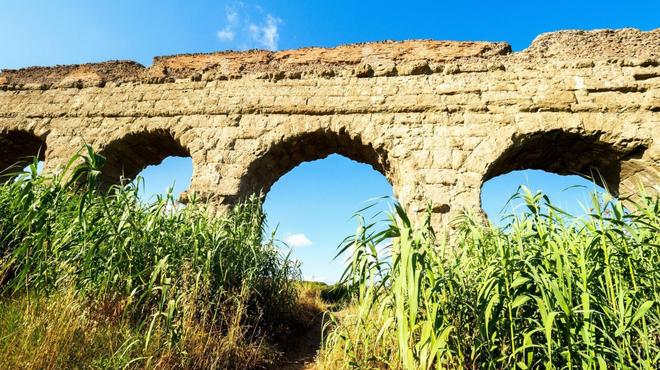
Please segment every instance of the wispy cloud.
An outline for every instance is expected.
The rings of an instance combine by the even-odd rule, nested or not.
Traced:
[[[265,23],[258,27],[256,24],[250,24],[249,28],[252,36],[252,39],[257,42],[264,46],[270,50],[277,50],[278,42],[279,40],[278,25],[283,21],[279,18],[274,17],[268,13]]]
[[[305,235],[301,233],[297,234],[293,234],[289,232],[287,232],[284,236],[284,242],[288,245],[292,247],[304,247],[309,246],[313,244],[312,241],[308,239]]]
[[[222,40],[227,41],[231,41],[234,39],[235,33],[231,28],[230,26],[227,26],[224,30],[218,31],[217,36]]]
[[[217,37],[222,41],[228,43],[236,42],[242,50],[256,47],[265,48],[273,51],[278,49],[279,36],[279,25],[284,22],[279,18],[269,13],[266,13],[260,5],[247,6],[242,2],[236,2],[231,5],[227,5],[225,9],[225,16],[226,22],[224,28],[217,32]]]
[[[226,15],[227,21],[231,24],[236,24],[238,21],[238,12],[233,8],[229,6],[226,6]],[[238,5],[243,6],[243,3],[238,3]]]

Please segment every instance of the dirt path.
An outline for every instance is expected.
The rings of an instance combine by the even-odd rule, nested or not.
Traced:
[[[299,340],[296,347],[286,353],[284,362],[275,369],[277,370],[316,370],[315,357],[320,347],[322,336],[322,330],[324,317],[324,313],[319,313],[309,325],[307,331]],[[325,319],[328,319],[326,312]]]

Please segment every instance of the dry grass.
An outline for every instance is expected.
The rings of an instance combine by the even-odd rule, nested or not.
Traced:
[[[47,296],[27,295],[4,299],[0,311],[0,369],[84,369],[94,368],[133,369],[241,369],[269,367],[279,360],[282,352],[265,341],[258,331],[251,331],[249,326],[244,325],[246,293],[233,296],[233,304],[224,307],[221,317],[215,316],[215,325],[205,321],[211,316],[199,312],[193,300],[180,303],[185,311],[180,325],[185,329],[175,348],[170,346],[170,334],[164,328],[163,322],[156,322],[148,339],[145,330],[121,318],[123,302],[92,302],[87,298],[80,297],[72,287]]]
[[[146,331],[122,318],[126,301],[99,301],[78,295],[73,287],[69,286],[48,295],[25,294],[3,299],[0,313],[0,369],[80,369],[101,368],[124,369],[232,369],[271,368],[281,361],[286,342],[277,347],[268,343],[259,331],[245,324],[248,295],[246,289],[234,295],[219,313],[201,312],[194,296],[187,297],[179,303],[183,310],[180,326],[185,329],[175,348],[169,346],[170,334],[164,330],[163,321],[156,322],[147,343]],[[307,329],[306,325],[327,309],[328,303],[321,300],[319,289],[300,282],[300,295],[291,312],[289,340]]]
[[[134,348],[121,348],[123,343],[128,343],[131,334],[117,325],[111,316],[107,316],[105,320],[97,320],[101,316],[98,308],[89,305],[77,297],[74,289],[69,288],[59,292],[55,292],[49,297],[33,294],[4,299],[0,311],[0,334],[0,369],[41,369],[84,368],[84,364],[95,365],[108,364],[121,369],[121,355],[126,350],[134,350]],[[90,363],[90,357],[96,358],[96,363]]]
[[[385,335],[380,343],[375,342],[383,323],[375,311],[364,315],[358,302],[354,301],[346,305],[340,312],[330,314],[330,319],[326,324],[325,332],[333,335],[326,336],[317,357],[317,369],[322,370],[353,369],[357,368],[374,369],[390,369],[395,370],[402,369],[398,362],[395,349],[396,345],[395,337],[391,335]]]

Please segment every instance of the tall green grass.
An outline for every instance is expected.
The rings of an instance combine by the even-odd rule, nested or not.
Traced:
[[[205,207],[197,203],[193,194],[187,206],[181,207],[170,194],[145,203],[138,197],[139,189],[135,183],[110,187],[98,183],[104,159],[86,145],[80,154],[54,172],[41,176],[37,175],[36,161],[24,172],[14,174],[16,179],[0,185],[0,298],[8,304],[12,302],[29,310],[44,306],[43,299],[64,300],[80,306],[79,315],[107,315],[116,318],[116,329],[131,332],[122,336],[127,342],[117,344],[140,350],[128,351],[139,357],[128,360],[128,368],[150,367],[158,360],[163,367],[184,368],[241,368],[259,366],[275,361],[281,348],[267,343],[282,343],[291,335],[296,319],[297,279],[299,275],[297,268],[264,234],[264,218],[259,197],[251,198],[222,217],[210,217]],[[47,331],[47,327],[26,330],[27,326],[15,325],[16,333],[27,332],[38,337]],[[0,346],[11,349],[10,333],[4,331],[0,336]],[[24,359],[5,359],[5,365],[29,360],[30,352],[23,352]]]
[[[354,237],[350,238],[339,253],[350,251],[354,254],[344,280],[353,284],[357,298],[350,312],[332,324],[334,328],[326,338],[320,360],[320,368],[492,369],[652,369],[660,367],[660,267],[660,201],[641,192],[634,200],[627,200],[631,211],[627,212],[621,203],[607,194],[593,194],[590,214],[580,218],[572,217],[551,204],[547,197],[523,188],[517,196],[523,200],[527,212],[511,215],[504,227],[486,226],[467,215],[461,220],[455,246],[444,244],[445,238],[437,238],[429,224],[414,230],[403,209],[398,205],[386,231],[378,232],[378,224],[363,224]],[[393,243],[385,254],[376,249],[391,239]]]

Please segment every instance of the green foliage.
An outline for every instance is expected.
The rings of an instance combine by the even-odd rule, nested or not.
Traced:
[[[363,225],[339,252],[352,251],[353,257],[344,279],[352,283],[358,294],[356,314],[348,327],[336,322],[337,328],[326,337],[322,360],[328,369],[336,358],[343,357],[340,368],[471,369],[574,369],[652,369],[660,367],[660,270],[656,267],[660,256],[660,201],[641,192],[635,202],[627,200],[634,211],[626,212],[621,203],[607,194],[593,195],[592,213],[582,218],[574,218],[552,205],[546,196],[523,189],[518,195],[524,202],[528,212],[510,216],[508,225],[502,228],[484,226],[468,215],[463,218],[454,239],[456,247],[451,247],[436,239],[430,225],[414,230],[400,205],[396,208],[398,219],[392,215],[388,230],[377,232],[377,224]],[[376,248],[391,238],[393,243],[385,255]]]
[[[335,285],[328,286],[321,290],[320,294],[320,298],[330,303],[336,303],[341,304],[347,302],[350,297],[349,291],[347,286],[342,284],[333,284]]]
[[[67,164],[44,176],[37,176],[36,159],[26,172],[12,174],[15,180],[0,185],[0,287],[5,298],[31,292],[46,296],[72,284],[78,296],[92,302],[120,302],[122,322],[131,323],[143,337],[142,344],[146,349],[156,332],[164,332],[168,339],[160,344],[175,350],[188,333],[187,321],[202,323],[206,332],[228,335],[238,319],[242,330],[253,333],[247,341],[279,341],[290,334],[287,328],[297,296],[295,280],[299,275],[297,268],[270,240],[264,241],[264,218],[259,197],[254,197],[239,205],[223,216],[211,217],[205,207],[197,203],[194,194],[186,207],[177,203],[169,193],[151,203],[144,203],[138,196],[138,181],[127,185],[106,187],[99,184],[100,168],[106,160],[87,146]]]
[[[350,294],[349,290],[347,286],[342,284],[337,284],[329,285],[323,282],[313,281],[303,281],[302,284],[307,288],[315,291],[323,301],[332,304],[342,304],[347,302],[350,298]]]

